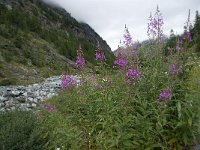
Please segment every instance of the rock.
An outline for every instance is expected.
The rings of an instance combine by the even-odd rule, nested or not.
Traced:
[[[49,93],[47,96],[47,98],[50,98],[54,96],[56,94],[54,93]]]
[[[31,106],[33,107],[35,107],[38,106],[34,103],[33,102]]]
[[[11,110],[16,107],[23,110],[30,110],[38,106],[40,102],[44,101],[56,95],[57,95],[57,93],[61,88],[61,76],[54,76],[49,78],[48,78],[43,82],[42,83],[34,84],[26,86],[0,86],[0,111],[9,110]],[[79,84],[81,77],[79,76],[72,76],[77,80],[78,84]]]
[[[27,92],[24,92],[23,95],[25,97],[27,97]]]
[[[35,98],[35,93],[31,92],[30,92],[26,94],[28,95],[28,98]]]
[[[196,145],[194,148],[194,150],[200,150],[200,145]]]
[[[5,110],[5,108],[0,108],[0,112],[6,111]]]
[[[21,104],[19,108],[20,109],[24,111],[28,111],[31,110],[30,107],[29,109],[27,104]]]
[[[13,101],[7,101],[3,102],[5,103],[5,108],[9,108],[13,106]]]
[[[23,95],[23,91],[15,90],[11,92],[13,97],[19,97],[17,96]]]
[[[0,96],[0,102],[4,102],[8,100],[7,97]]]
[[[28,96],[28,101],[32,102],[34,99],[35,98],[29,97]]]
[[[36,98],[37,99],[33,99],[32,103],[33,102],[37,104],[38,103],[38,99]]]

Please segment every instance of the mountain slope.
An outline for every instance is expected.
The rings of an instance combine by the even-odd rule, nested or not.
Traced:
[[[95,52],[97,39],[99,41],[108,59],[108,64],[112,63],[114,56],[106,42],[86,23],[80,23],[73,18],[70,14],[60,7],[50,5],[38,0],[2,0],[0,3],[0,71],[0,85],[6,84],[23,83],[27,81],[34,82],[48,76],[64,73],[70,71],[73,67],[76,55],[76,51],[80,43],[89,66],[91,66],[96,63],[95,60]]]

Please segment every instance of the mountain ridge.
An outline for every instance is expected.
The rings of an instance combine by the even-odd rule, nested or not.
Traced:
[[[109,46],[87,23],[79,22],[74,18],[64,9],[54,5],[48,4],[40,0],[4,0],[0,2],[0,9],[2,10],[0,13],[0,85],[11,84],[15,84],[12,80],[16,81],[16,84],[21,83],[29,82],[33,77],[33,83],[37,78],[39,80],[52,75],[57,75],[69,72],[74,69],[74,62],[76,58],[76,51],[81,44],[88,66],[93,67],[96,63],[95,56],[96,43],[98,40],[107,58],[107,63],[112,64],[114,56]]]

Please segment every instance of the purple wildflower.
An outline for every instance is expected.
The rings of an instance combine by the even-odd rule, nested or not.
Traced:
[[[183,43],[181,39],[180,41],[179,38],[176,44],[176,51],[179,52],[183,50],[183,46],[182,48]]]
[[[139,69],[129,69],[126,75],[127,75],[128,78],[135,79],[139,79],[140,77],[140,73]]]
[[[151,13],[150,16],[148,20],[149,20],[147,34],[149,37],[150,38],[154,39],[152,40],[157,39],[159,41],[161,40],[163,36],[163,32],[162,28],[163,24],[164,24],[162,15],[158,7],[157,5],[157,9],[155,15],[154,13],[154,18]]]
[[[187,41],[191,41],[192,40],[190,32],[186,31],[185,30],[183,37],[183,39]]]
[[[82,49],[80,44],[78,51],[77,49],[77,52],[76,65],[78,68],[83,68],[85,65],[85,58],[84,60]]]
[[[126,56],[127,55],[122,54],[120,47],[118,45],[118,51],[117,58],[114,62],[115,65],[117,65],[122,69],[124,69],[128,64],[128,60]]]
[[[181,65],[179,64],[172,64],[169,69],[170,74],[178,76],[177,75],[180,73],[181,69]]]
[[[123,68],[127,66],[128,62],[128,60],[120,58],[116,60],[115,60],[114,64],[120,66],[118,67]]]
[[[191,30],[192,26],[191,22],[190,21],[190,11],[189,9],[187,21],[185,22],[184,31],[183,40],[187,41],[191,41],[192,40],[191,35],[189,31]]]
[[[160,93],[158,101],[159,99],[160,102],[170,100],[172,96],[172,94],[171,90],[164,90]]]
[[[72,76],[68,75],[64,75],[61,80],[61,88],[64,89],[69,88],[73,86],[77,85],[77,82]]]
[[[46,106],[45,104],[45,109],[50,113],[54,111],[54,107],[52,105],[48,104]]]
[[[94,88],[95,89],[102,89],[103,88],[102,84],[96,84]]]
[[[105,60],[105,56],[103,52],[96,52],[96,60],[100,60],[101,61]]]
[[[105,56],[103,51],[102,51],[98,40],[97,44],[96,55],[96,60],[103,61],[105,60]]]
[[[76,63],[77,67],[81,67],[81,68],[85,66],[85,59],[81,56],[77,56],[77,58]]]
[[[123,36],[124,36],[124,39],[123,43],[124,43],[126,47],[128,47],[132,46],[133,43],[131,35],[127,27],[126,26],[125,24],[125,32]]]

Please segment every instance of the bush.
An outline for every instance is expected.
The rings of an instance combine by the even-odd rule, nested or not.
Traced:
[[[0,86],[2,86],[15,85],[16,83],[16,79],[14,78],[7,78],[0,80]]]
[[[177,76],[171,75],[169,69],[174,60],[163,56],[161,51],[162,47],[153,46],[139,54],[142,61],[138,67],[141,73],[139,80],[132,80],[126,76],[128,71],[124,70],[119,71],[115,70],[110,72],[103,67],[104,65],[100,63],[98,69],[99,75],[87,76],[82,72],[82,87],[65,89],[57,96],[46,102],[53,107],[53,111],[45,114],[46,118],[43,123],[47,126],[52,127],[47,132],[49,136],[53,139],[50,143],[54,148],[60,146],[68,147],[72,149],[77,149],[76,145],[81,149],[166,149],[182,149],[187,145],[192,145],[194,140],[199,133],[199,101],[200,93],[199,95],[200,86],[189,86],[197,84],[196,77],[196,69],[186,65],[183,79],[183,72]],[[171,95],[166,99],[161,96],[163,91],[168,91]],[[185,52],[184,57],[189,58]],[[52,135],[52,128],[55,131]]]
[[[22,37],[23,36],[17,35],[15,39],[14,43],[17,48],[21,49],[24,43],[24,41]]]
[[[41,129],[35,116],[32,112],[14,111],[12,112],[1,112],[0,115],[0,149],[5,150],[28,150],[26,149],[33,150],[44,149],[44,145],[46,144],[47,140],[48,139],[43,139],[42,133],[42,129]]]
[[[7,62],[11,62],[13,59],[13,57],[11,53],[9,52],[8,51],[8,50],[5,51],[4,52],[3,50],[2,55]]]

